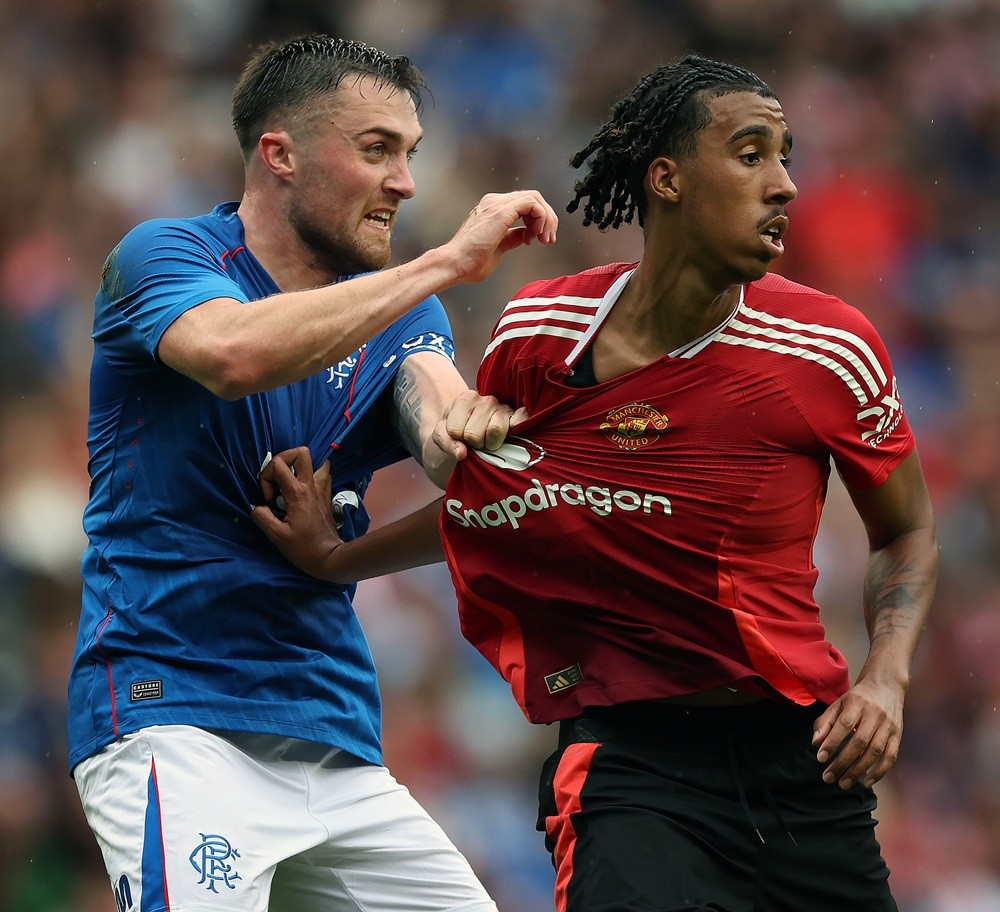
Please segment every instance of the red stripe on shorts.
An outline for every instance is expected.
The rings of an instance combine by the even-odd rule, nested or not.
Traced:
[[[594,743],[578,743],[569,745],[564,751],[555,774],[553,786],[557,815],[546,817],[545,824],[547,834],[556,844],[552,855],[556,865],[555,906],[558,912],[566,912],[568,887],[573,875],[573,856],[576,843],[576,833],[570,817],[581,809],[580,795],[596,750],[601,745]]]

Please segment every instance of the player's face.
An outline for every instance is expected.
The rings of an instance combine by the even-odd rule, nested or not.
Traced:
[[[791,140],[779,102],[772,98],[766,98],[751,92],[736,92],[708,100],[712,122],[696,135],[696,153],[679,164],[684,185],[682,209],[686,237],[695,256],[703,258],[703,266],[726,283],[750,281],[763,277],[771,261],[783,252],[782,238],[788,223],[785,206],[798,192],[787,171]]]
[[[415,106],[410,94],[367,76],[356,80],[349,76],[338,89],[336,107],[322,116],[314,134],[307,138],[289,206],[289,219],[293,229],[321,266],[337,276],[382,268],[390,259],[392,231],[401,201],[413,197],[415,187],[408,163],[422,134]]]

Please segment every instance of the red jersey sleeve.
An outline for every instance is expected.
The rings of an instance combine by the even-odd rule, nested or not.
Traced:
[[[793,303],[783,309],[783,318],[755,308],[754,296],[748,296],[748,305],[740,314],[755,334],[768,337],[769,343],[797,356],[785,359],[784,391],[817,439],[820,449],[829,452],[846,483],[857,488],[873,488],[883,483],[891,472],[915,447],[913,435],[905,415],[894,371],[885,345],[870,321],[857,309],[836,298],[769,276],[768,291]]]

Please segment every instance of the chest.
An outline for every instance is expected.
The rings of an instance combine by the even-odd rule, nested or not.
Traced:
[[[582,449],[604,454],[637,454],[633,462],[654,465],[657,472],[668,471],[671,465],[710,464],[721,459],[730,464],[752,462],[770,453],[815,451],[817,440],[782,377],[773,373],[736,370],[701,360],[664,358],[606,382],[577,386],[565,365],[525,363],[515,366],[514,401],[527,406],[534,424],[555,435],[574,439]]]

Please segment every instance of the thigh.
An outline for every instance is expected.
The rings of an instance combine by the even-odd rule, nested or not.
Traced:
[[[191,910],[266,912],[275,864],[325,837],[321,826],[306,814],[306,786],[299,765],[286,765],[288,774],[253,759],[217,735],[185,726],[157,726],[131,734],[77,766],[74,776],[88,821],[101,848],[119,907],[134,912],[185,912]]]
[[[465,859],[442,830],[404,787],[398,784],[385,767],[360,764],[331,769],[319,768],[310,769],[310,813],[329,831],[325,841],[279,866],[273,883],[271,912],[295,912],[320,909],[346,912],[496,912],[495,905]]]
[[[848,909],[862,909],[866,912],[898,912],[888,884],[889,873],[875,835],[876,794],[858,783],[847,791],[821,781],[821,768],[811,748],[801,751],[789,760],[761,770],[779,805],[791,838],[770,838],[762,855],[756,912],[800,912],[804,907],[813,912],[841,912]]]
[[[556,907],[559,912],[658,912],[751,912],[758,847],[750,842],[746,824],[734,795],[727,767],[697,765],[688,758],[670,760],[653,751],[647,756],[621,744],[574,743],[552,754],[542,772],[539,828],[543,828],[556,870]]]

